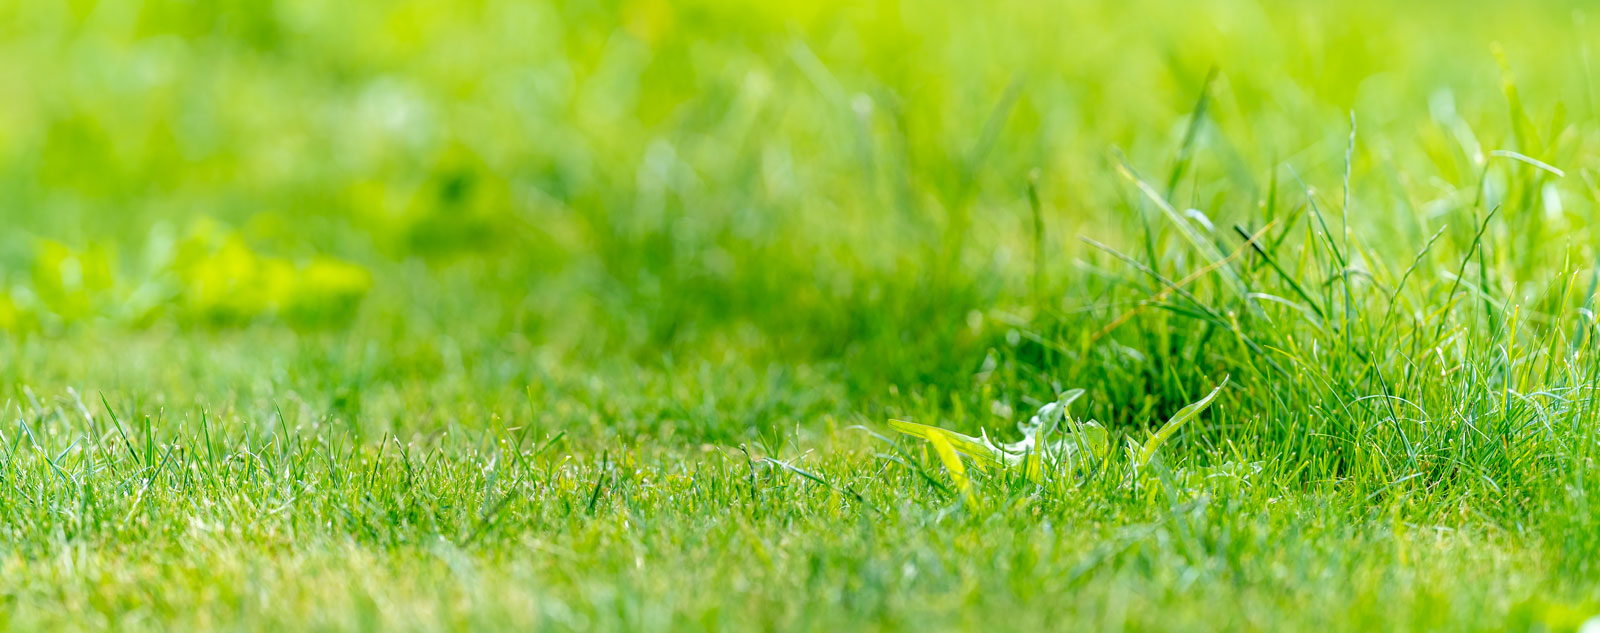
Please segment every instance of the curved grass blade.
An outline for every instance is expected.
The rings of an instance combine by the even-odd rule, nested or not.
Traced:
[[[1219,394],[1229,381],[1229,377],[1225,376],[1223,381],[1201,400],[1192,403],[1181,409],[1175,414],[1156,432],[1147,440],[1137,454],[1135,461],[1135,468],[1142,468],[1148,464],[1162,445],[1175,434],[1185,424],[1207,408]]]

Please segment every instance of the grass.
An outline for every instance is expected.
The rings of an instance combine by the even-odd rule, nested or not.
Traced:
[[[400,3],[108,2],[0,5],[0,324],[0,626],[20,630],[1575,630],[1600,612],[1597,318],[1600,123],[1589,57],[1598,28],[1578,3],[1253,4],[1239,0],[905,5],[879,2],[750,7],[711,1]]]

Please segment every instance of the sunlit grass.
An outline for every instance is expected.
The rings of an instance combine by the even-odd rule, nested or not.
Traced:
[[[0,12],[0,444],[0,622],[19,630],[1572,630],[1600,612],[1596,380],[1600,124],[1590,49],[1600,29],[1577,2],[1256,4],[1230,0],[1087,3],[489,2],[10,3]]]

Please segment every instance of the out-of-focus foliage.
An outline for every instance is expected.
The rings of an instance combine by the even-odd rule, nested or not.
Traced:
[[[298,263],[258,253],[237,232],[225,231],[210,222],[201,222],[180,239],[157,235],[146,243],[142,266],[131,264],[123,276],[116,273],[121,263],[114,247],[96,241],[79,250],[52,240],[36,239],[28,255],[29,274],[11,287],[0,307],[0,325],[14,332],[43,332],[58,334],[73,324],[96,324],[119,328],[142,328],[164,319],[185,326],[233,326],[270,318],[299,328],[346,322],[371,285],[371,274],[361,266],[318,254]]]
[[[1474,209],[1506,206],[1484,241],[1517,245],[1488,252],[1482,268],[1520,293],[1536,292],[1560,261],[1593,261],[1599,140],[1590,47],[1600,27],[1577,2],[1265,3],[1153,0],[1110,3],[737,3],[713,1],[543,2],[104,2],[0,5],[0,328],[19,336],[279,326],[336,331],[386,347],[448,348],[444,338],[487,350],[529,346],[552,358],[824,363],[838,367],[856,394],[891,384],[961,390],[1027,352],[1041,369],[1013,397],[1064,379],[1048,352],[1022,350],[1050,319],[1113,298],[1124,264],[1077,240],[1090,235],[1171,272],[1195,267],[1188,248],[1153,248],[1175,237],[1122,172],[1122,160],[1178,208],[1209,222],[1219,249],[1234,249],[1232,228],[1298,223],[1309,188],[1363,240],[1358,266],[1407,261],[1436,229],[1446,227],[1428,271],[1449,267],[1474,241]],[[1349,156],[1349,208],[1341,204],[1352,112],[1359,141]],[[1290,250],[1312,237],[1299,228],[1276,238]],[[1499,150],[1564,169],[1554,177]],[[1036,222],[1024,191],[1032,181],[1040,199]],[[1131,383],[1122,400],[1136,401],[1148,385]],[[1162,399],[1193,400],[1174,387]]]
[[[1108,157],[1119,147],[1134,165],[1164,175],[1207,72],[1218,71],[1201,144],[1208,156],[1173,183],[1180,198],[1223,225],[1255,214],[1273,164],[1291,164],[1309,179],[1332,183],[1343,157],[1335,139],[1354,109],[1365,140],[1354,159],[1355,217],[1365,229],[1421,238],[1411,215],[1362,211],[1403,206],[1425,216],[1445,191],[1476,179],[1484,153],[1504,146],[1564,166],[1594,155],[1594,98],[1587,46],[1600,34],[1578,4],[1352,2],[1323,5],[1200,1],[935,3],[525,2],[156,2],[7,2],[0,11],[0,237],[7,330],[45,322],[67,325],[118,313],[118,325],[138,328],[163,319],[233,325],[286,315],[331,324],[347,319],[363,284],[336,259],[369,270],[377,286],[415,286],[419,275],[442,279],[474,309],[434,316],[522,323],[546,338],[580,344],[552,323],[574,318],[602,324],[602,347],[677,344],[745,326],[828,353],[903,334],[862,314],[931,314],[958,321],[1018,278],[1028,251],[1020,187],[1034,168],[1055,227],[1046,245],[1077,251],[1072,235],[1098,227],[1120,228],[1129,194]],[[203,218],[238,234],[213,255],[233,262],[187,262],[176,294],[136,306],[95,304],[92,295],[137,295],[163,265],[140,260],[153,236],[179,233]],[[1572,177],[1539,192],[1553,211],[1529,230],[1528,243],[1588,222],[1594,166],[1580,162]],[[1490,47],[1502,43],[1529,115],[1512,127]],[[70,268],[56,280],[65,247],[86,274],[75,288]],[[224,284],[197,282],[231,266],[253,269]],[[415,297],[409,308],[443,310],[441,302]],[[1384,168],[1399,161],[1415,168],[1400,177]]]

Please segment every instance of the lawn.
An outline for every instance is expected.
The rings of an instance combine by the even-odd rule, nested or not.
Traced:
[[[1244,0],[737,3],[720,0],[534,1],[85,0],[0,3],[0,630],[177,631],[968,631],[1595,631],[1600,619],[1600,414],[1600,94],[1591,57],[1600,22],[1582,2],[1251,2]]]

